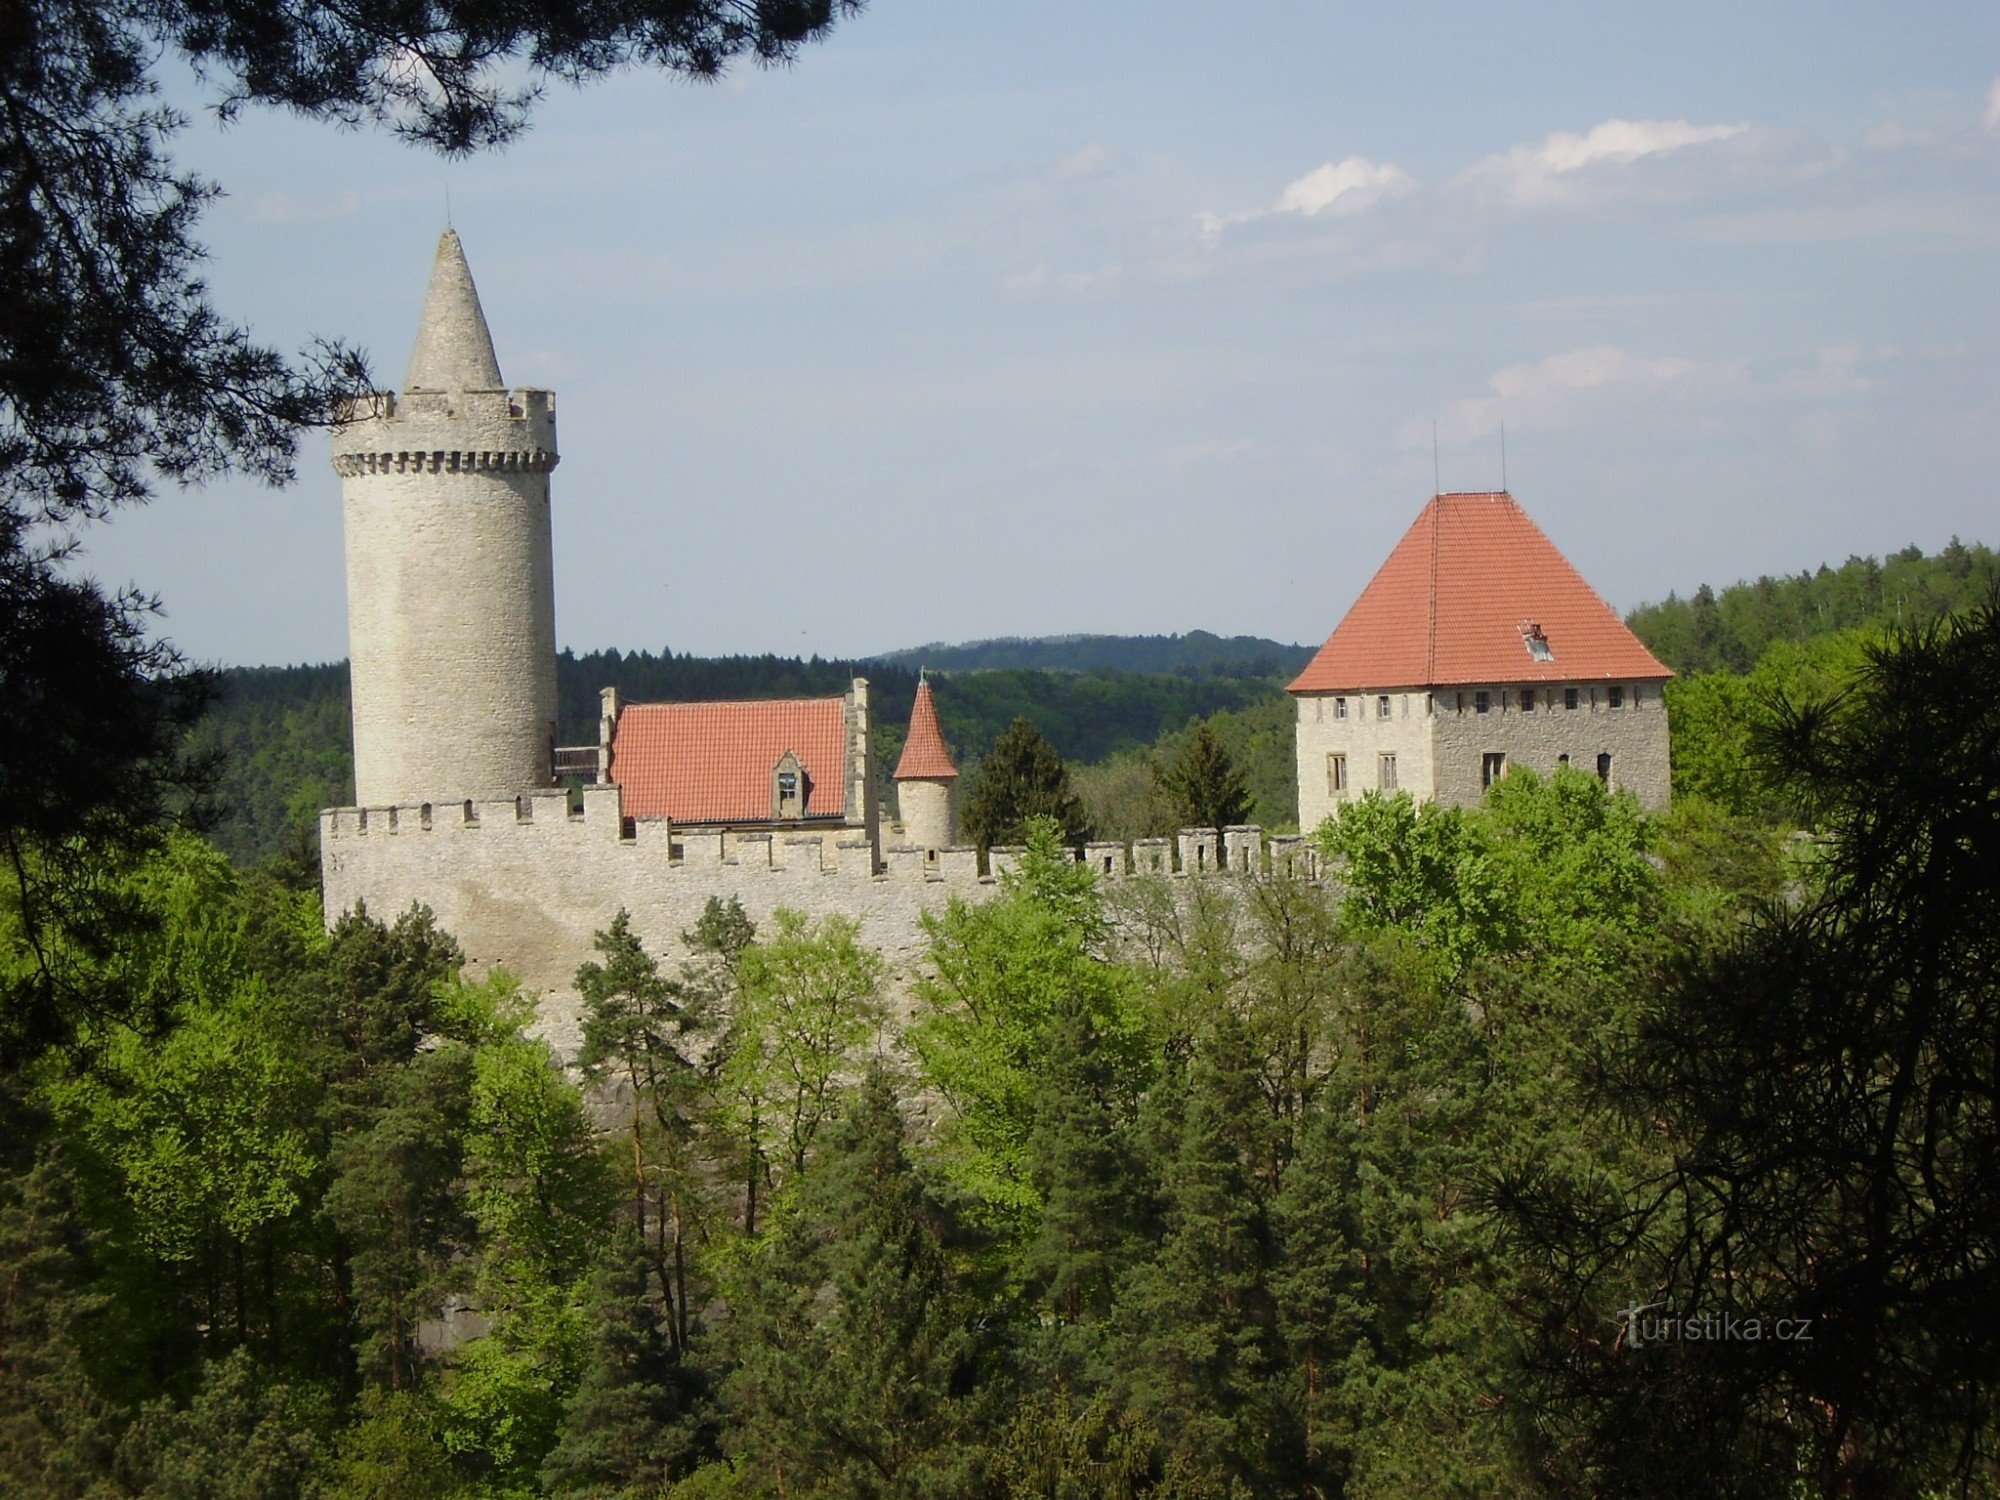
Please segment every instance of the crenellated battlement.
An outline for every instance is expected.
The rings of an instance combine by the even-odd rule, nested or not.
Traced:
[[[976,849],[965,845],[930,851],[915,846],[888,846],[877,860],[873,845],[850,828],[778,832],[674,826],[662,819],[623,817],[616,785],[583,787],[580,808],[572,807],[570,792],[554,789],[512,798],[326,809],[321,814],[322,847],[334,861],[342,849],[379,841],[416,839],[518,841],[606,851],[652,870],[729,871],[744,877],[829,878],[884,884],[989,885],[1021,857],[1019,847],[995,847],[982,874]],[[1298,835],[1267,835],[1256,825],[1182,830],[1173,838],[1093,842],[1070,854],[1100,878],[1232,876],[1318,878],[1317,853]]]
[[[343,478],[380,474],[429,473],[548,473],[558,462],[553,391],[524,387],[493,390],[381,392],[350,400],[340,408],[332,438],[333,468]]]

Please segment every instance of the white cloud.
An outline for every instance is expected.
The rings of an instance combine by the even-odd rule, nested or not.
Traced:
[[[1355,155],[1336,163],[1328,162],[1288,184],[1271,207],[1219,215],[1205,211],[1196,214],[1204,239],[1213,243],[1225,229],[1278,214],[1294,214],[1312,218],[1329,211],[1338,214],[1356,213],[1385,199],[1410,191],[1417,185],[1407,173],[1392,163],[1377,163]]]
[[[1597,167],[1629,165],[1641,160],[1739,136],[1748,131],[1749,125],[1697,125],[1684,120],[1612,120],[1595,125],[1587,133],[1554,132],[1538,144],[1517,146],[1509,152],[1484,159],[1469,169],[1461,180],[1519,203],[1547,202],[1579,196],[1577,183],[1563,181]]]
[[[1615,387],[1658,390],[1686,380],[1704,368],[1693,361],[1676,357],[1644,358],[1612,346],[1593,346],[1498,370],[1487,383],[1494,394],[1453,403],[1437,416],[1437,438],[1447,444],[1461,444],[1493,435],[1503,420],[1519,428],[1554,426],[1568,420],[1591,394]],[[1431,440],[1430,423],[1412,421],[1398,435],[1404,447],[1423,446]]]
[[[1996,77],[1987,93],[1984,114],[1984,126],[1990,132],[2000,133],[2000,77]]]
[[[1412,179],[1397,166],[1387,163],[1373,163],[1362,157],[1350,157],[1337,164],[1327,163],[1286,186],[1275,207],[1274,212],[1295,212],[1313,217],[1331,208],[1339,212],[1356,211],[1413,186]]]
[[[1100,141],[1090,143],[1050,164],[1048,171],[1049,176],[1058,181],[1078,181],[1107,176],[1124,165],[1124,155],[1118,149]]]

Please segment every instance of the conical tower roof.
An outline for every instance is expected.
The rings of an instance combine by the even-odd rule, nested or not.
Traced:
[[[1507,492],[1440,493],[1431,500],[1311,662],[1289,687],[1296,694],[1407,687],[1612,679],[1662,680],[1672,677]]]
[[[920,680],[913,706],[908,734],[894,774],[895,780],[955,780],[958,774],[944,742],[932,692],[927,680]]]
[[[447,229],[439,240],[419,329],[403,388],[452,391],[500,389],[504,384],[494,347],[460,239],[453,230]]]

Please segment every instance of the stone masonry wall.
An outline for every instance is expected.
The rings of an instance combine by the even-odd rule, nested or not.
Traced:
[[[1346,801],[1357,800],[1364,792],[1380,790],[1380,755],[1395,754],[1398,787],[1421,801],[1432,794],[1432,739],[1426,713],[1427,694],[1421,690],[1391,689],[1341,695],[1299,695],[1296,742],[1301,829],[1308,833]],[[1328,756],[1345,754],[1348,786],[1343,794],[1329,787]],[[1379,717],[1379,699],[1386,694],[1390,700],[1391,717]],[[1346,718],[1337,717],[1336,704],[1344,696],[1347,707]]]
[[[798,909],[815,919],[837,913],[859,921],[861,941],[884,954],[891,997],[906,997],[923,957],[922,913],[942,911],[951,896],[982,900],[996,884],[978,873],[975,850],[963,847],[942,849],[932,860],[918,847],[887,848],[879,871],[867,840],[844,828],[821,834],[720,833],[637,820],[625,837],[616,786],[585,787],[581,813],[569,813],[567,794],[555,791],[503,801],[333,809],[320,815],[325,912],[330,923],[363,900],[372,914],[388,920],[418,902],[432,908],[442,929],[457,937],[475,974],[502,966],[540,994],[541,1026],[559,1048],[572,1052],[578,1040],[578,1011],[571,985],[577,966],[593,956],[592,939],[623,907],[645,946],[671,969],[687,954],[680,935],[694,925],[709,897],[737,897],[761,928],[779,907]],[[1189,870],[1257,870],[1270,863],[1311,875],[1311,858],[1297,839],[1272,839],[1267,853],[1258,829],[1188,830],[1179,841],[1180,862]],[[1124,846],[1103,846],[1096,867],[1109,877],[1129,873]],[[1172,872],[1170,850],[1159,849],[1160,860],[1136,860],[1138,871]],[[1005,869],[1011,853],[994,850],[995,869]]]
[[[1553,773],[1565,753],[1575,769],[1594,772],[1600,752],[1612,754],[1611,787],[1630,790],[1648,811],[1664,811],[1670,799],[1670,759],[1668,717],[1659,682],[1622,683],[1623,707],[1610,708],[1608,684],[1578,684],[1579,708],[1564,709],[1564,686],[1536,685],[1534,711],[1521,712],[1517,697],[1523,685],[1495,685],[1487,689],[1491,706],[1487,714],[1475,713],[1475,689],[1439,690],[1433,723],[1437,799],[1448,805],[1475,805],[1483,798],[1482,757],[1489,752],[1505,753],[1508,766],[1527,766],[1544,775]]]

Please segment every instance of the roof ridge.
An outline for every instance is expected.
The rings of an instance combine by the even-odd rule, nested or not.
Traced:
[[[818,695],[763,698],[692,699],[631,701],[623,705],[625,709],[642,708],[699,708],[749,705],[818,704],[832,702],[844,702],[846,693],[832,693]]]
[[[1428,614],[1426,625],[1426,680],[1435,680],[1435,669],[1437,634],[1437,579],[1439,544],[1439,526],[1443,495],[1433,496],[1431,507],[1431,523],[1429,569]]]

